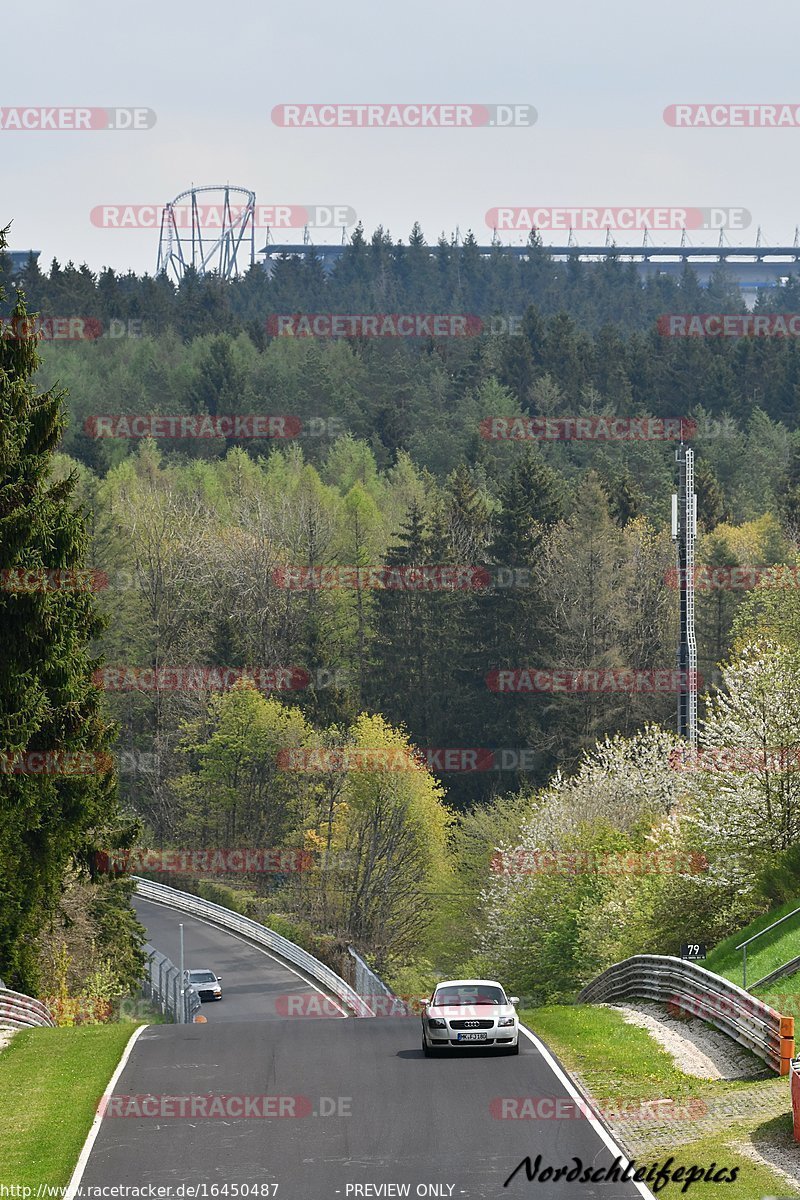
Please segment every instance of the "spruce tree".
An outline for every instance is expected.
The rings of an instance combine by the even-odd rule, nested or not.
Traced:
[[[111,731],[100,713],[100,691],[91,680],[95,666],[89,645],[101,627],[91,590],[83,590],[74,573],[82,569],[88,545],[83,518],[70,501],[78,476],[53,483],[49,468],[64,425],[63,396],[54,389],[38,395],[32,379],[39,363],[35,338],[25,337],[26,308],[20,292],[11,317],[16,335],[0,338],[0,805],[0,974],[8,986],[35,990],[34,939],[57,904],[66,870],[79,858],[89,858],[93,832],[111,824],[115,809],[110,753]],[[0,230],[0,249],[7,243]]]
[[[485,595],[476,596],[476,621],[470,657],[486,683],[486,674],[499,668],[535,668],[549,665],[549,649],[545,628],[551,602],[538,586],[536,570],[547,536],[562,514],[564,491],[560,478],[545,462],[538,448],[529,448],[517,461],[500,488],[500,505],[486,562],[494,583]],[[541,704],[531,695],[499,695],[486,691],[482,712],[484,735],[497,747],[545,749]]]

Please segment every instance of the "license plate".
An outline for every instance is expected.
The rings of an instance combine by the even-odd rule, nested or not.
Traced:
[[[486,1032],[468,1032],[466,1033],[459,1033],[457,1036],[457,1041],[462,1042],[479,1042],[488,1040]]]

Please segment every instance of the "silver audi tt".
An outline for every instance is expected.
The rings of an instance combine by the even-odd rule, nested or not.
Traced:
[[[452,980],[439,983],[430,999],[425,999],[422,1014],[422,1050],[427,1058],[438,1050],[486,1046],[502,1049],[511,1054],[519,1054],[519,1021],[514,1007],[519,1001],[518,997],[507,997],[501,984],[490,980]]]

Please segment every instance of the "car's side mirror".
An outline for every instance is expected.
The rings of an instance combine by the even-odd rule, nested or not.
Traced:
[[[519,1004],[520,997],[515,996],[508,997],[508,1001],[511,1005],[515,1005]]]
[[[221,982],[222,978],[222,976],[221,975],[217,975],[216,978],[218,982]]]

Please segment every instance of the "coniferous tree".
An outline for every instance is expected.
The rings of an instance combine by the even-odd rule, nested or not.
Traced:
[[[434,627],[431,618],[431,594],[401,586],[403,576],[401,571],[397,576],[398,586],[390,586],[376,593],[376,643],[381,647],[380,661],[373,676],[373,707],[397,723],[404,722],[417,744],[425,744],[433,702],[430,660]],[[388,568],[420,567],[431,562],[431,536],[424,510],[414,502],[394,544],[387,550],[386,563]]]
[[[0,338],[0,629],[0,974],[10,986],[35,989],[34,941],[57,904],[65,872],[78,859],[88,860],[96,833],[115,822],[114,778],[109,753],[112,732],[100,711],[100,692],[91,679],[96,664],[89,645],[102,626],[91,593],[77,585],[74,573],[83,567],[88,544],[83,519],[71,502],[76,476],[55,483],[50,477],[51,460],[64,426],[63,396],[54,390],[38,395],[32,380],[38,364],[35,338]],[[22,324],[28,316],[20,293],[12,315]]]
[[[545,617],[550,601],[536,586],[534,570],[539,560],[546,537],[562,514],[563,488],[554,471],[543,460],[538,450],[528,450],[511,469],[500,490],[501,506],[486,560],[494,584],[485,596],[477,596],[475,629],[470,643],[475,650],[473,660],[483,679],[484,693],[483,717],[484,735],[493,747],[544,751],[543,727],[535,696],[490,694],[485,676],[498,668],[533,669],[549,664],[545,633]]]
[[[723,490],[713,469],[705,459],[699,457],[695,466],[695,490],[697,497],[698,521],[707,533],[719,524],[730,519]]]

